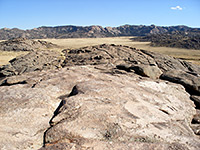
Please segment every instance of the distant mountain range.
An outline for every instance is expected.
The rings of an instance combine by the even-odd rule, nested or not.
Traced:
[[[36,28],[29,30],[23,30],[16,28],[10,29],[6,28],[0,29],[0,40],[6,40],[8,39],[22,37],[32,39],[56,38],[89,38],[106,37],[127,36],[144,36],[154,34],[170,33],[179,32],[183,32],[187,34],[189,33],[196,34],[200,34],[200,28],[193,28],[185,26],[167,26],[169,27],[150,25],[152,26],[138,25],[125,25],[117,27],[105,27],[105,28],[101,26],[74,26],[71,25],[67,26],[45,27],[46,26]]]

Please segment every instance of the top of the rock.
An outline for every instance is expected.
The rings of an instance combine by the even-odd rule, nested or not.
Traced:
[[[0,125],[2,129],[0,132],[0,149],[37,149],[44,146],[41,150],[62,149],[103,149],[107,150],[114,149],[152,150],[156,149],[163,150],[173,149],[194,150],[198,149],[200,146],[199,138],[194,134],[199,134],[199,124],[195,124],[195,128],[194,133],[191,127],[191,122],[195,114],[194,103],[189,99],[189,95],[185,89],[191,94],[200,94],[200,67],[173,57],[163,55],[143,50],[136,49],[128,46],[109,44],[101,44],[103,45],[89,46],[77,49],[67,49],[63,50],[63,57],[60,53],[53,51],[32,51],[27,54],[11,60],[10,64],[0,67],[0,116],[1,120]],[[199,104],[197,95],[192,98]],[[182,84],[184,86],[167,82],[169,81]],[[137,74],[143,76],[153,78],[151,79],[138,76]],[[194,118],[198,123],[198,115]],[[158,80],[159,78],[167,81]],[[19,44],[21,39],[18,39]]]

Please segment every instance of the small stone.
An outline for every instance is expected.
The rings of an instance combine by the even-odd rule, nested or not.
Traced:
[[[11,76],[13,77],[9,77],[6,79],[6,83],[4,84],[10,85],[15,84],[17,84],[22,83],[20,84],[24,83],[22,84],[26,83],[27,77],[25,76]]]

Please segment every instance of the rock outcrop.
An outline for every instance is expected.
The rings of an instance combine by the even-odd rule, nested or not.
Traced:
[[[111,44],[112,45],[103,44],[101,45],[85,47],[77,49],[66,49],[62,51],[64,56],[61,56],[61,54],[51,51],[41,51],[31,52],[27,55],[16,58],[10,61],[10,64],[0,67],[0,77],[4,77],[8,76],[21,74],[27,72],[52,68],[57,68],[69,66],[80,65],[94,65],[107,64],[107,69],[110,70],[116,71],[116,69],[133,72],[154,79],[161,77],[162,79],[181,84],[192,94],[199,94],[200,72],[200,67],[182,60],[174,58],[169,56],[158,54],[151,52],[143,50],[136,49],[128,46],[117,45]]]
[[[8,76],[17,75],[27,72],[29,72],[39,70],[44,70],[51,69],[60,68],[64,60],[64,56],[57,52],[48,50],[49,51],[42,50],[38,51],[33,51],[25,55],[17,57],[9,61],[9,64],[4,66],[0,67],[0,78]]]
[[[50,42],[43,41],[39,40],[31,40],[24,38],[16,38],[12,39],[5,41],[0,42],[0,50],[7,51],[31,51],[39,49],[45,49],[58,47],[58,46]]]
[[[161,78],[165,80],[167,80],[173,82],[182,84],[186,89],[189,93],[194,94],[200,94],[200,76],[198,75],[190,74],[190,73],[179,70],[171,70],[167,72],[163,74],[162,74]]]
[[[1,67],[0,72],[0,105],[1,125],[0,138],[0,149],[39,149],[43,150],[60,149],[133,149],[137,150],[144,149],[158,149],[165,150],[172,149],[195,150],[200,148],[199,136],[200,132],[199,111],[199,96],[200,67],[184,61],[172,57],[159,54],[126,46],[110,44],[112,45],[102,45],[92,46],[76,49],[67,49],[63,50],[63,55],[52,51],[35,51],[10,61],[9,65]]]
[[[143,78],[130,72],[123,74],[115,73],[114,75],[95,68],[105,67],[107,66],[89,66],[73,66],[55,70],[25,73],[17,77],[25,80],[25,83],[20,83],[8,86],[0,86],[1,114],[0,149],[36,149],[40,148],[44,150],[55,149],[124,149],[159,149],[163,150],[174,149],[198,149],[200,145],[199,139],[195,135],[190,127],[190,124],[195,113],[194,105],[182,86],[164,81],[159,80],[155,81],[147,78]]]
[[[157,79],[161,76],[162,72],[157,66],[143,65],[136,65],[134,66],[134,65],[132,66],[128,69],[132,70],[136,71],[134,72],[142,76],[148,77],[153,79]]]
[[[200,67],[182,60],[167,56],[143,50],[139,50],[128,46],[117,45],[111,44],[112,45],[103,44],[101,45],[85,47],[77,49],[66,49],[62,51],[64,56],[61,56],[61,54],[51,51],[41,51],[31,52],[25,56],[21,56],[10,61],[10,64],[0,67],[0,77],[4,77],[8,76],[21,74],[27,72],[52,68],[57,68],[69,66],[80,65],[94,65],[107,64],[107,69],[110,70],[116,71],[116,69],[133,72],[154,79],[161,77],[162,79],[177,83],[182,84],[190,94],[199,94],[200,72]]]
[[[193,49],[200,50],[200,35],[199,33],[194,31],[195,32],[186,32],[180,31],[178,32],[173,32],[169,34],[170,33],[157,34],[153,34],[145,36],[134,38],[132,39],[135,41],[148,42],[146,41],[151,42],[150,46],[165,47],[174,47],[178,48]]]

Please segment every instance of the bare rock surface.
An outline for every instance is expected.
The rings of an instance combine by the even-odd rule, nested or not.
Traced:
[[[118,45],[111,44],[111,45],[105,44],[101,45],[85,47],[78,49],[72,49],[62,50],[66,58],[62,66],[81,65],[87,65],[108,64],[116,67],[121,70],[129,71],[133,70],[137,73],[143,76],[149,77],[153,79],[159,78],[160,76],[163,78],[162,79],[181,84],[192,94],[199,94],[200,84],[199,86],[200,80],[200,67],[185,61],[168,56],[143,50],[136,49],[128,46]]]
[[[39,51],[33,51],[28,53],[28,54],[17,57],[9,61],[9,64],[4,66],[0,67],[0,77],[4,77],[9,76],[22,74],[22,73],[34,71],[39,70],[44,70],[56,68],[60,68],[63,61],[64,61],[64,57],[59,53],[54,51],[46,50],[41,50]]]
[[[142,68],[143,65],[154,66],[158,68],[163,72],[166,72],[174,69],[183,71],[188,72],[192,74],[199,75],[200,73],[200,67],[196,65],[172,57],[151,52],[143,50],[136,49],[128,46],[110,44],[101,44],[103,45],[91,46],[85,47],[77,49],[67,49],[63,50],[63,52],[65,56],[65,60],[62,64],[62,67],[68,66],[81,65],[92,65],[107,64],[111,66],[115,67],[122,64],[130,67],[134,65],[138,66]],[[37,53],[40,53],[38,52],[29,53],[29,54],[25,56],[27,57],[21,56],[23,57],[18,57],[19,61],[16,61],[16,59],[10,61],[11,64],[14,64],[14,62],[18,63],[20,60],[20,62],[23,66],[27,66],[27,61],[36,65],[35,63],[38,62],[42,61],[43,65],[45,62],[50,60],[45,58],[41,60],[38,60],[37,59]],[[9,65],[5,65],[0,69],[0,73],[5,72],[13,72],[13,68]],[[54,52],[49,52],[49,55],[47,50],[46,52],[42,51],[39,55],[43,55],[43,57],[50,56]],[[7,73],[6,76],[8,76]]]
[[[104,64],[108,64],[119,65],[120,63],[129,64],[144,64],[148,65],[150,64],[154,64],[156,65],[155,61],[150,57],[141,51],[131,47],[127,46],[111,44],[103,44],[101,45],[84,47],[79,49],[69,49],[63,50],[64,55],[65,53],[66,58],[64,64],[64,66],[78,65],[84,65],[91,64],[89,65]]]
[[[200,77],[197,75],[186,72],[179,70],[171,70],[169,71],[164,73],[161,77],[163,79],[177,83],[179,83],[183,85],[189,93],[194,94],[200,94]]]
[[[135,66],[131,66],[130,69],[136,71],[134,72],[140,75],[154,79],[157,79],[161,76],[162,72],[157,66],[143,65],[138,65],[140,66],[134,65]]]
[[[33,51],[23,56],[18,57],[10,61],[10,64],[0,67],[0,115],[1,119],[0,126],[0,149],[39,149],[43,150],[56,149],[131,149],[135,150],[156,149],[162,150],[189,149],[193,150],[200,149],[199,134],[200,134],[199,111],[194,110],[199,108],[200,67],[173,57],[167,56],[133,48],[128,46],[102,44],[104,45],[91,46],[75,49],[67,49],[63,50],[64,56],[59,53],[52,51]],[[190,96],[187,92],[195,95]],[[160,80],[159,77],[167,81]]]
[[[63,68],[58,70],[40,71],[25,73],[24,74],[7,78],[9,82],[17,81],[17,84],[6,86],[0,86],[0,116],[1,120],[0,124],[1,128],[0,133],[0,149],[37,149],[41,148],[41,150],[58,149],[124,149],[142,150],[149,149],[170,150],[181,149],[186,150],[188,149],[195,150],[200,148],[199,138],[194,133],[190,127],[193,117],[196,113],[194,106],[187,93],[181,85],[176,84],[160,80],[155,81],[150,79],[141,77],[131,72],[127,72],[122,74],[108,72],[94,68],[107,67],[106,64],[98,66],[74,66]],[[26,82],[21,83],[22,80]]]
[[[63,66],[79,65],[83,65],[92,64],[92,65],[99,64],[103,64],[112,63],[113,65],[117,65],[124,64],[128,66],[129,65],[145,65],[156,66],[163,72],[169,71],[175,69],[193,73],[194,74],[200,74],[200,67],[191,63],[169,56],[144,50],[133,48],[129,46],[118,45],[112,44],[103,44],[101,45],[91,46],[75,49],[67,49],[63,50],[64,55],[65,53],[66,58],[64,63]]]
[[[50,42],[43,41],[39,40],[31,40],[24,38],[16,38],[12,39],[5,41],[0,42],[0,50],[9,51],[32,51],[38,49],[44,49],[58,47],[58,46]]]

